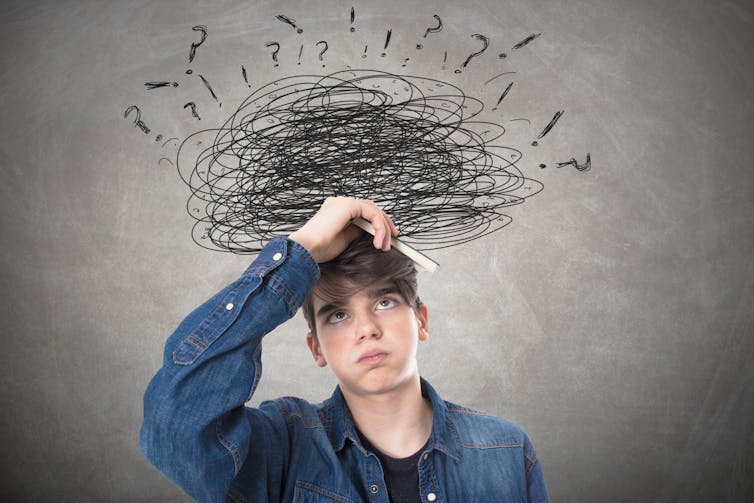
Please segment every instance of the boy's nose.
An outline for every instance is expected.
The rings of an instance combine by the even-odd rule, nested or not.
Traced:
[[[381,330],[373,314],[369,313],[368,314],[364,314],[358,317],[356,331],[357,339],[360,341],[370,338],[377,338],[381,337]]]

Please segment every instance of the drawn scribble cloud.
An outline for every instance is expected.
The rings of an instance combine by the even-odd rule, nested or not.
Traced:
[[[373,70],[345,70],[326,75],[299,75],[276,80],[255,90],[219,128],[200,131],[183,140],[176,159],[180,176],[192,190],[187,209],[196,221],[192,237],[201,247],[238,253],[257,253],[270,238],[296,230],[305,222],[328,195],[346,195],[373,199],[391,214],[401,229],[402,240],[420,249],[429,250],[461,244],[498,230],[511,222],[505,208],[520,204],[543,188],[541,182],[525,177],[516,166],[522,153],[503,144],[504,127],[477,119],[485,105],[453,85],[436,79],[394,74]]]

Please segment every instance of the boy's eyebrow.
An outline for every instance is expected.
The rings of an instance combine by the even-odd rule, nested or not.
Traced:
[[[321,306],[317,311],[315,317],[320,318],[326,314],[339,308],[343,306],[346,303],[341,299],[337,299],[327,303]]]
[[[373,290],[368,291],[367,294],[370,299],[375,299],[387,295],[391,294],[400,293],[396,286],[388,286],[390,287],[385,287]]]
[[[319,318],[328,313],[343,307],[347,304],[347,300],[343,298],[337,298],[321,306],[317,311],[315,317]],[[373,289],[367,291],[368,298],[372,300],[386,295],[400,293],[397,287],[393,286]]]

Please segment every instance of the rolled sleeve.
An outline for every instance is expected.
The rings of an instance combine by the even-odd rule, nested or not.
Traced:
[[[162,367],[149,384],[144,397],[144,419],[140,435],[140,446],[146,457],[164,474],[193,497],[201,501],[217,501],[225,499],[233,479],[247,459],[253,456],[260,470],[275,470],[274,466],[260,466],[267,457],[265,444],[250,445],[250,440],[255,437],[254,427],[275,429],[258,411],[247,409],[243,405],[252,396],[261,375],[261,339],[268,333],[294,315],[318,279],[319,269],[312,256],[299,243],[280,237],[271,241],[240,277],[189,314],[167,340]]]

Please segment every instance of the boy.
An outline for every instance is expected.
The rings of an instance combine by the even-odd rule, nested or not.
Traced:
[[[391,219],[372,201],[340,197],[328,198],[316,214],[288,238],[273,238],[240,278],[190,314],[167,341],[163,366],[146,389],[140,445],[148,460],[198,501],[461,502],[548,501],[540,466],[526,434],[510,423],[443,401],[430,385],[419,376],[416,359],[417,345],[428,338],[427,310],[416,294],[416,271],[410,259],[390,249],[390,238],[398,233]],[[290,397],[265,402],[257,409],[245,408],[261,376],[261,338],[293,315],[301,304],[310,329],[306,340],[316,364],[331,367],[339,383],[331,398],[318,405]],[[370,221],[376,231],[373,240],[349,223],[358,216]]]

